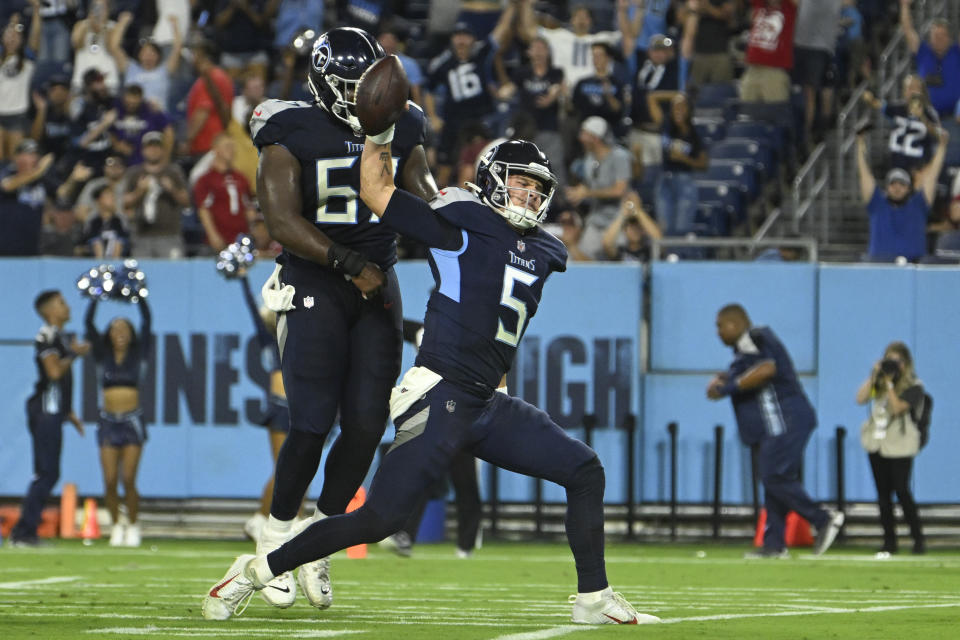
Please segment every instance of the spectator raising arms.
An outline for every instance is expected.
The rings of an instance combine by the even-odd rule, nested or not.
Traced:
[[[75,53],[74,58],[72,87],[76,91],[84,90],[86,86],[86,74],[88,70],[95,69],[101,73],[110,92],[115,93],[121,85],[116,62],[109,52],[110,33],[115,29],[115,23],[109,20],[109,7],[108,0],[92,0],[89,6],[88,17],[79,21],[74,25],[71,35],[71,43]]]
[[[15,15],[3,29],[0,41],[0,109],[0,163],[12,158],[15,149],[28,132],[30,124],[27,115],[30,104],[30,87],[35,67],[34,63],[35,51],[39,48],[41,36],[41,21],[39,13],[39,0],[31,0],[33,9],[29,32],[29,39],[25,40],[23,32],[24,27]]]
[[[951,36],[949,23],[943,19],[935,19],[932,24],[927,41],[921,41],[920,37],[913,25],[910,7],[912,0],[900,0],[900,23],[909,49],[914,56],[917,74],[925,81],[930,94],[930,101],[940,116],[952,116],[960,97],[960,46]]]
[[[194,200],[196,204],[198,216],[206,233],[208,245],[215,251],[219,252],[240,233],[249,233],[250,225],[254,222],[256,215],[252,205],[252,196],[248,182],[244,176],[233,168],[235,144],[226,134],[219,134],[213,143],[214,158],[210,170],[200,178],[194,188]]]
[[[746,70],[741,79],[740,91],[742,102],[786,103],[790,95],[790,72],[793,67],[793,44],[798,0],[751,0],[752,8],[751,28],[748,41],[746,59]]]
[[[870,221],[870,235],[868,255],[870,259],[883,261],[903,257],[909,260],[916,260],[926,255],[926,224],[936,193],[937,178],[943,166],[948,138],[947,132],[941,129],[939,145],[931,163],[919,172],[913,181],[906,170],[898,168],[891,169],[887,174],[883,190],[878,186],[869,166],[864,135],[858,136],[858,164],[862,202],[866,205]]]
[[[183,40],[178,17],[172,13],[167,15],[172,35],[172,47],[167,58],[163,61],[160,46],[154,40],[144,40],[138,48],[136,61],[131,61],[121,45],[127,29],[133,20],[133,15],[129,12],[122,12],[118,18],[117,26],[110,35],[109,50],[114,60],[119,73],[123,78],[125,86],[137,85],[142,88],[143,98],[161,112],[170,110],[169,98],[171,79],[179,67],[181,49]]]
[[[218,117],[216,104],[210,92],[216,90],[220,95],[224,104],[231,105],[233,98],[233,84],[229,76],[221,69],[215,65],[215,51],[209,42],[202,42],[192,48],[194,59],[194,69],[199,77],[193,84],[187,98],[187,128],[186,133],[187,147],[186,152],[190,155],[198,156],[209,151],[214,137],[226,128],[226,123]]]
[[[708,83],[729,83],[733,81],[733,62],[729,49],[731,25],[735,15],[737,2],[733,0],[700,0],[696,4],[688,3],[686,10],[697,15],[697,30],[694,42],[690,83],[697,86]]]
[[[70,82],[66,75],[56,74],[47,79],[42,92],[35,90],[32,95],[34,115],[29,136],[39,142],[43,151],[54,153],[56,158],[62,159],[69,150],[71,141],[71,118],[70,109],[71,105]]]
[[[519,0],[518,19],[518,35],[523,41],[528,43],[538,36],[543,38],[549,43],[553,62],[563,70],[566,90],[572,90],[580,80],[593,73],[593,65],[590,55],[590,47],[596,43],[604,43],[610,46],[614,46],[621,41],[621,33],[610,31],[592,33],[593,21],[589,8],[583,5],[572,6],[569,29],[553,25],[555,29],[537,25],[537,19],[533,10],[534,0]]]
[[[886,103],[879,100],[869,90],[864,93],[863,100],[873,108],[881,111],[883,115],[892,120],[894,125],[888,140],[889,162],[891,166],[905,169],[912,172],[921,168],[929,162],[932,157],[938,134],[940,123],[939,115],[930,103],[926,86],[917,74],[908,74],[903,83],[904,101],[897,103]]]
[[[465,23],[457,23],[450,37],[450,47],[431,61],[428,70],[428,92],[424,94],[424,106],[434,131],[441,131],[437,151],[437,184],[443,186],[449,184],[459,152],[461,130],[467,123],[479,121],[493,112],[493,94],[492,61],[494,53],[508,44],[509,27],[515,14],[514,4],[509,4],[496,27],[486,40],[478,41],[474,36],[470,26]],[[442,118],[438,113],[434,94],[445,91],[445,97]]]

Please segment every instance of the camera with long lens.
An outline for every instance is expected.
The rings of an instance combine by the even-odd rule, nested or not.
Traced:
[[[886,358],[880,362],[880,370],[881,374],[890,380],[895,384],[897,383],[901,374],[901,365],[897,360]]]

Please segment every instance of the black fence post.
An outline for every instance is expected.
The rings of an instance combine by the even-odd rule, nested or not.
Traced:
[[[627,439],[626,470],[626,527],[627,525],[626,537],[628,540],[633,539],[634,535],[635,513],[634,515],[635,492],[635,470],[636,464],[635,455],[636,419],[633,414],[625,414],[622,427],[626,431]]]
[[[677,470],[678,426],[676,422],[672,422],[667,425],[667,429],[670,439],[670,532],[671,540],[676,540],[677,536]]]
[[[490,535],[495,538],[497,536],[498,522],[498,468],[491,463],[488,467],[489,471],[489,487],[490,495],[489,499],[490,505]]]
[[[844,512],[846,507],[845,502],[845,440],[847,431],[843,425],[836,426],[836,440],[837,506],[838,510]],[[845,538],[845,527],[842,526],[837,536],[842,540]]]
[[[713,538],[718,539],[720,532],[721,510],[722,480],[722,469],[723,439],[724,429],[722,425],[717,425],[714,430],[715,434],[715,456],[714,495],[712,521],[713,529]]]
[[[596,427],[597,419],[595,414],[585,414],[582,419],[584,430],[584,441],[587,446],[592,448],[593,431]]]

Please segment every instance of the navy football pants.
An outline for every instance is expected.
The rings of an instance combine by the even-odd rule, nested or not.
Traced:
[[[800,473],[804,451],[813,427],[788,430],[782,435],[765,437],[760,444],[758,462],[760,477],[764,487],[766,513],[767,513],[763,544],[766,549],[779,550],[785,548],[785,523],[788,512],[793,510],[819,529],[826,524],[829,517],[828,512],[817,505],[807,493],[800,478]]]
[[[271,569],[276,575],[354,544],[378,542],[400,529],[426,489],[446,474],[454,454],[463,447],[475,456],[504,469],[552,481],[566,488],[568,505],[566,523],[567,537],[574,555],[578,574],[578,590],[584,592],[601,590],[607,586],[603,555],[603,470],[594,452],[583,443],[570,437],[543,412],[522,400],[497,393],[487,399],[480,399],[443,380],[399,418],[394,444],[384,458],[375,476],[365,506],[351,513],[321,520],[268,556]]]
[[[21,515],[11,535],[15,539],[27,539],[35,537],[45,502],[50,495],[59,478],[62,441],[62,426],[65,416],[61,414],[46,414],[41,410],[39,399],[31,399],[27,404],[28,425],[33,443],[34,475],[22,505]]]
[[[309,269],[287,266],[282,270],[282,282],[295,286],[294,310],[282,314],[278,327],[282,373],[289,406],[290,432],[278,456],[271,512],[277,519],[290,520],[296,516],[305,492],[317,471],[325,440],[339,414],[340,432],[329,453],[325,467],[323,490],[316,506],[327,515],[342,513],[365,477],[386,427],[390,392],[400,372],[402,341],[402,305],[397,277],[392,268],[386,272],[387,283],[382,294],[365,301],[356,287],[341,275],[325,269]]]

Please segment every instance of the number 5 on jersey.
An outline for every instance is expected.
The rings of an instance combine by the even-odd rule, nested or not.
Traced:
[[[317,192],[318,205],[316,212],[316,222],[326,224],[357,224],[358,205],[357,200],[358,193],[351,184],[331,185],[330,172],[334,170],[348,170],[352,169],[359,156],[321,159],[316,160]],[[328,204],[331,198],[342,198],[344,203],[342,211],[328,211]],[[393,157],[393,170],[395,179],[400,157]],[[379,219],[371,213],[370,222],[379,223]]]
[[[495,339],[512,347],[516,347],[523,333],[527,319],[527,307],[523,301],[513,296],[514,289],[516,281],[529,287],[538,280],[538,276],[518,269],[509,265],[505,267],[500,305],[516,311],[518,317],[515,333],[509,332],[504,326],[503,319],[498,319],[498,329]]]

